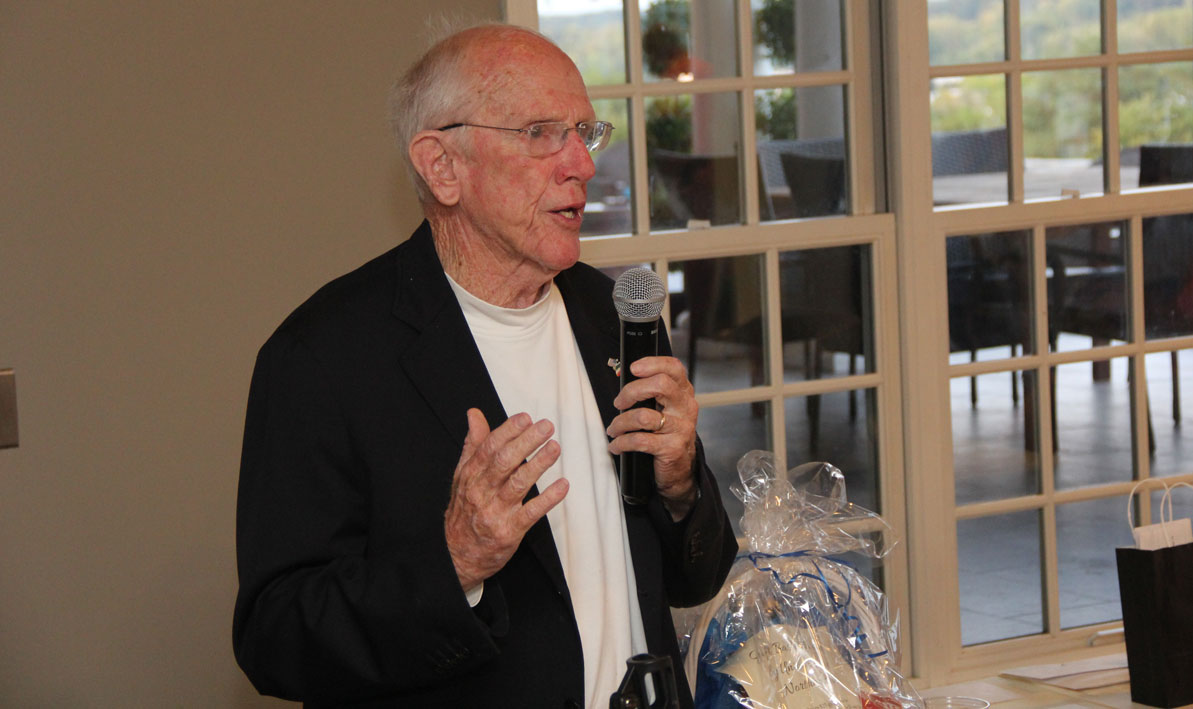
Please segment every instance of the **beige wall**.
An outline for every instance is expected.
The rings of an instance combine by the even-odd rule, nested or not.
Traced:
[[[423,21],[433,9],[498,18],[499,0],[292,0],[94,1],[0,0],[0,368],[14,367],[19,399],[21,446],[0,451],[0,706],[264,706],[233,661],[229,628],[236,585],[233,542],[237,467],[246,393],[255,351],[282,318],[319,285],[405,238],[421,218],[386,131],[385,92],[393,76],[422,48]]]

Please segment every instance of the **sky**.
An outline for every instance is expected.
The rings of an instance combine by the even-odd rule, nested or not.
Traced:
[[[584,14],[612,10],[619,10],[622,6],[622,0],[538,0],[538,10],[541,15],[565,15]]]

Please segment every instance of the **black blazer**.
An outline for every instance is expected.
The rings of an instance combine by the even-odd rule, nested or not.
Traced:
[[[234,617],[234,647],[238,662],[259,691],[316,705],[540,707],[580,706],[583,700],[583,656],[568,591],[547,519],[533,527],[507,565],[487,582],[477,608],[468,605],[446,547],[443,524],[453,473],[467,431],[466,408],[479,407],[494,428],[507,418],[433,247],[429,226],[425,222],[408,241],[321,289],[284,321],[259,352],[249,395],[237,512],[239,590]],[[737,546],[701,449],[697,460],[701,500],[683,522],[673,523],[657,498],[644,506],[624,508],[649,651],[673,656],[685,705],[689,704],[668,605],[695,605],[715,595],[727,573]],[[605,424],[612,420],[619,380],[607,361],[619,351],[618,319],[612,307],[610,278],[580,263],[556,277]]]

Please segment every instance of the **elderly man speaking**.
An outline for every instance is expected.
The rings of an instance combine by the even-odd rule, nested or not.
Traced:
[[[407,154],[426,219],[406,242],[319,290],[283,322],[259,352],[249,395],[237,514],[239,585],[233,639],[237,660],[259,691],[320,706],[421,707],[606,707],[631,656],[643,652],[671,656],[680,675],[681,702],[690,706],[668,607],[700,604],[718,591],[737,546],[696,434],[697,404],[682,364],[671,356],[647,357],[632,364],[637,380],[622,388],[609,360],[619,355],[619,326],[608,277],[576,261],[592,155],[606,144],[613,127],[596,117],[578,70],[563,52],[535,32],[493,24],[464,30],[436,44],[396,85],[393,99],[394,125]],[[625,450],[653,454],[655,492],[644,506],[622,503],[614,457]],[[654,397],[662,409],[631,406]]]

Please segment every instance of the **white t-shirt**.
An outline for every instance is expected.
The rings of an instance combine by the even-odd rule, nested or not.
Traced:
[[[537,481],[540,491],[562,476],[569,481],[569,493],[547,516],[563,567],[579,629],[584,660],[585,702],[588,707],[608,707],[608,698],[618,687],[630,656],[647,651],[619,488],[602,419],[559,291],[553,282],[544,298],[526,309],[502,308],[477,299],[449,278],[507,415],[526,412],[535,420],[551,420],[562,455]]]

